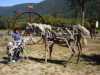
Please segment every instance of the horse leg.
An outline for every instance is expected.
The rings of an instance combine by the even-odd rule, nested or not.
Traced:
[[[47,55],[48,48],[48,44],[46,38],[45,39],[44,43],[45,41],[45,63],[47,63],[47,57],[48,53]]]
[[[54,43],[52,43],[49,47],[49,58],[52,59],[52,54]]]
[[[94,37],[94,31],[92,29],[90,32],[91,39],[95,38]]]
[[[76,50],[72,49],[72,53],[68,60],[67,59],[68,63],[73,57],[75,53],[75,51]]]
[[[94,41],[96,38],[96,30],[94,33]]]
[[[72,53],[70,57],[67,61],[69,62],[72,58],[74,56],[75,52],[74,48],[71,47],[73,47],[71,43],[69,42],[67,41],[69,40],[65,40],[67,45],[68,45],[69,50],[73,52]]]
[[[72,52],[70,57],[68,58],[67,63],[70,62],[70,61],[73,57],[75,53],[75,48],[72,47],[75,47],[71,45],[71,43],[66,40],[66,44],[67,44],[70,51]],[[65,68],[67,66],[65,62],[64,65]],[[74,43],[74,45],[75,45],[75,44]]]
[[[91,39],[93,39],[93,35],[91,31],[90,33]]]
[[[80,60],[80,57],[82,50],[81,42],[79,40],[78,42],[78,56],[76,64],[77,63],[78,64]]]

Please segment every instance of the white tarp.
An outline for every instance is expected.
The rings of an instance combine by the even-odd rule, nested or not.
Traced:
[[[96,28],[100,27],[99,26],[99,22],[97,20],[96,22]]]

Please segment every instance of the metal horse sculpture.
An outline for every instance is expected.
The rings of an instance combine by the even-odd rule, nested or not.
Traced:
[[[49,56],[50,60],[52,56],[53,47],[55,43],[58,44],[60,44],[57,42],[62,40],[65,44],[66,44],[70,51],[71,49],[72,53],[69,59],[70,60],[75,54],[77,49],[78,53],[77,64],[79,61],[79,60],[82,50],[82,46],[81,39],[83,39],[84,44],[87,45],[87,41],[85,36],[89,36],[90,34],[90,32],[84,27],[80,25],[72,25],[74,26],[59,28],[60,27],[55,28],[58,29],[58,32],[55,31],[51,25],[41,24],[33,23],[31,24],[35,27],[38,27],[41,31],[42,37],[44,41],[45,45],[45,57],[46,55],[45,60],[46,64],[47,62],[47,57],[48,53],[46,52],[49,52]]]
[[[49,30],[46,30],[45,35],[45,42],[46,46],[45,44],[46,48],[46,51],[49,51],[49,56],[51,59],[54,44],[55,43],[59,40],[63,40],[65,42],[69,49],[70,51],[71,49],[72,53],[69,59],[68,58],[68,62],[75,54],[76,49],[78,52],[77,64],[79,61],[82,50],[81,39],[85,39],[83,40],[84,44],[88,43],[86,41],[86,37],[84,37],[88,35],[88,37],[90,33],[89,32],[86,28],[80,25],[73,25],[75,26],[71,26],[71,29],[73,30],[71,30],[67,28],[60,29],[62,30],[60,32],[62,33],[60,35],[56,35],[58,34]],[[47,52],[46,54],[46,58],[45,62],[47,62]]]

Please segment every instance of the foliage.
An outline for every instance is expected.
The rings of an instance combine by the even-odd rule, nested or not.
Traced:
[[[59,17],[47,16],[43,16],[44,19],[47,24],[55,25],[64,24],[75,24],[80,23],[80,20],[79,19],[71,18],[67,18]]]
[[[15,19],[15,17],[3,17],[3,15],[0,19],[0,29],[14,28],[15,27],[25,28],[26,24],[27,26],[28,20],[27,21],[28,17],[24,16],[21,16],[17,18],[19,19]],[[44,22],[45,20],[45,24],[56,25],[60,25],[67,24],[65,25],[71,24],[75,24],[80,23],[80,19],[70,18],[56,17],[55,17],[48,15],[44,15],[43,17],[42,15]],[[32,22],[39,23],[41,22],[42,24],[42,19],[41,21],[40,17],[35,17],[37,18],[32,19]]]
[[[94,19],[95,21],[97,18],[100,22],[100,2],[99,0],[44,0],[44,1],[38,4],[33,4],[34,10],[35,11],[41,14],[42,15],[45,22],[45,23],[50,24],[52,25],[67,24],[74,24],[81,23],[81,19],[82,21],[81,16],[82,15],[81,12],[83,8],[85,12],[85,26],[87,26],[87,27],[91,25],[90,21],[89,21],[90,19],[92,23]],[[27,15],[22,15],[24,16],[19,17],[19,19],[17,19],[16,23],[14,18],[12,18],[14,17],[13,13],[14,15],[13,11],[18,10],[22,11],[26,9],[26,6],[29,4],[25,3],[27,4],[14,5],[16,6],[8,7],[4,7],[0,8],[1,10],[0,14],[2,15],[6,15],[5,16],[1,16],[0,19],[0,28],[12,28],[16,26],[21,26],[19,27],[24,28],[24,25],[25,27],[28,21],[28,19]],[[44,22],[41,21],[39,17],[35,16],[33,20],[32,18],[32,22],[40,23],[40,22],[44,23]],[[84,3],[82,3],[82,1],[86,2]],[[13,17],[11,16],[13,15]]]
[[[0,29],[7,29],[8,28],[8,24],[7,17],[4,17],[0,16]]]

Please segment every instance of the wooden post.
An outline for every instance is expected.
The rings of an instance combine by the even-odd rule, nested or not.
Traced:
[[[85,11],[82,11],[82,26],[84,26],[85,20]]]
[[[45,37],[45,64],[47,64],[47,59],[48,53],[47,55],[48,48],[47,41]]]
[[[32,15],[30,11],[29,14],[29,22],[32,23]]]
[[[82,26],[84,26],[85,20],[85,2],[86,1],[82,0],[81,4],[81,8],[82,20]]]
[[[26,7],[28,7],[29,15],[29,21],[31,24],[32,20],[32,14],[33,6],[31,4]]]

